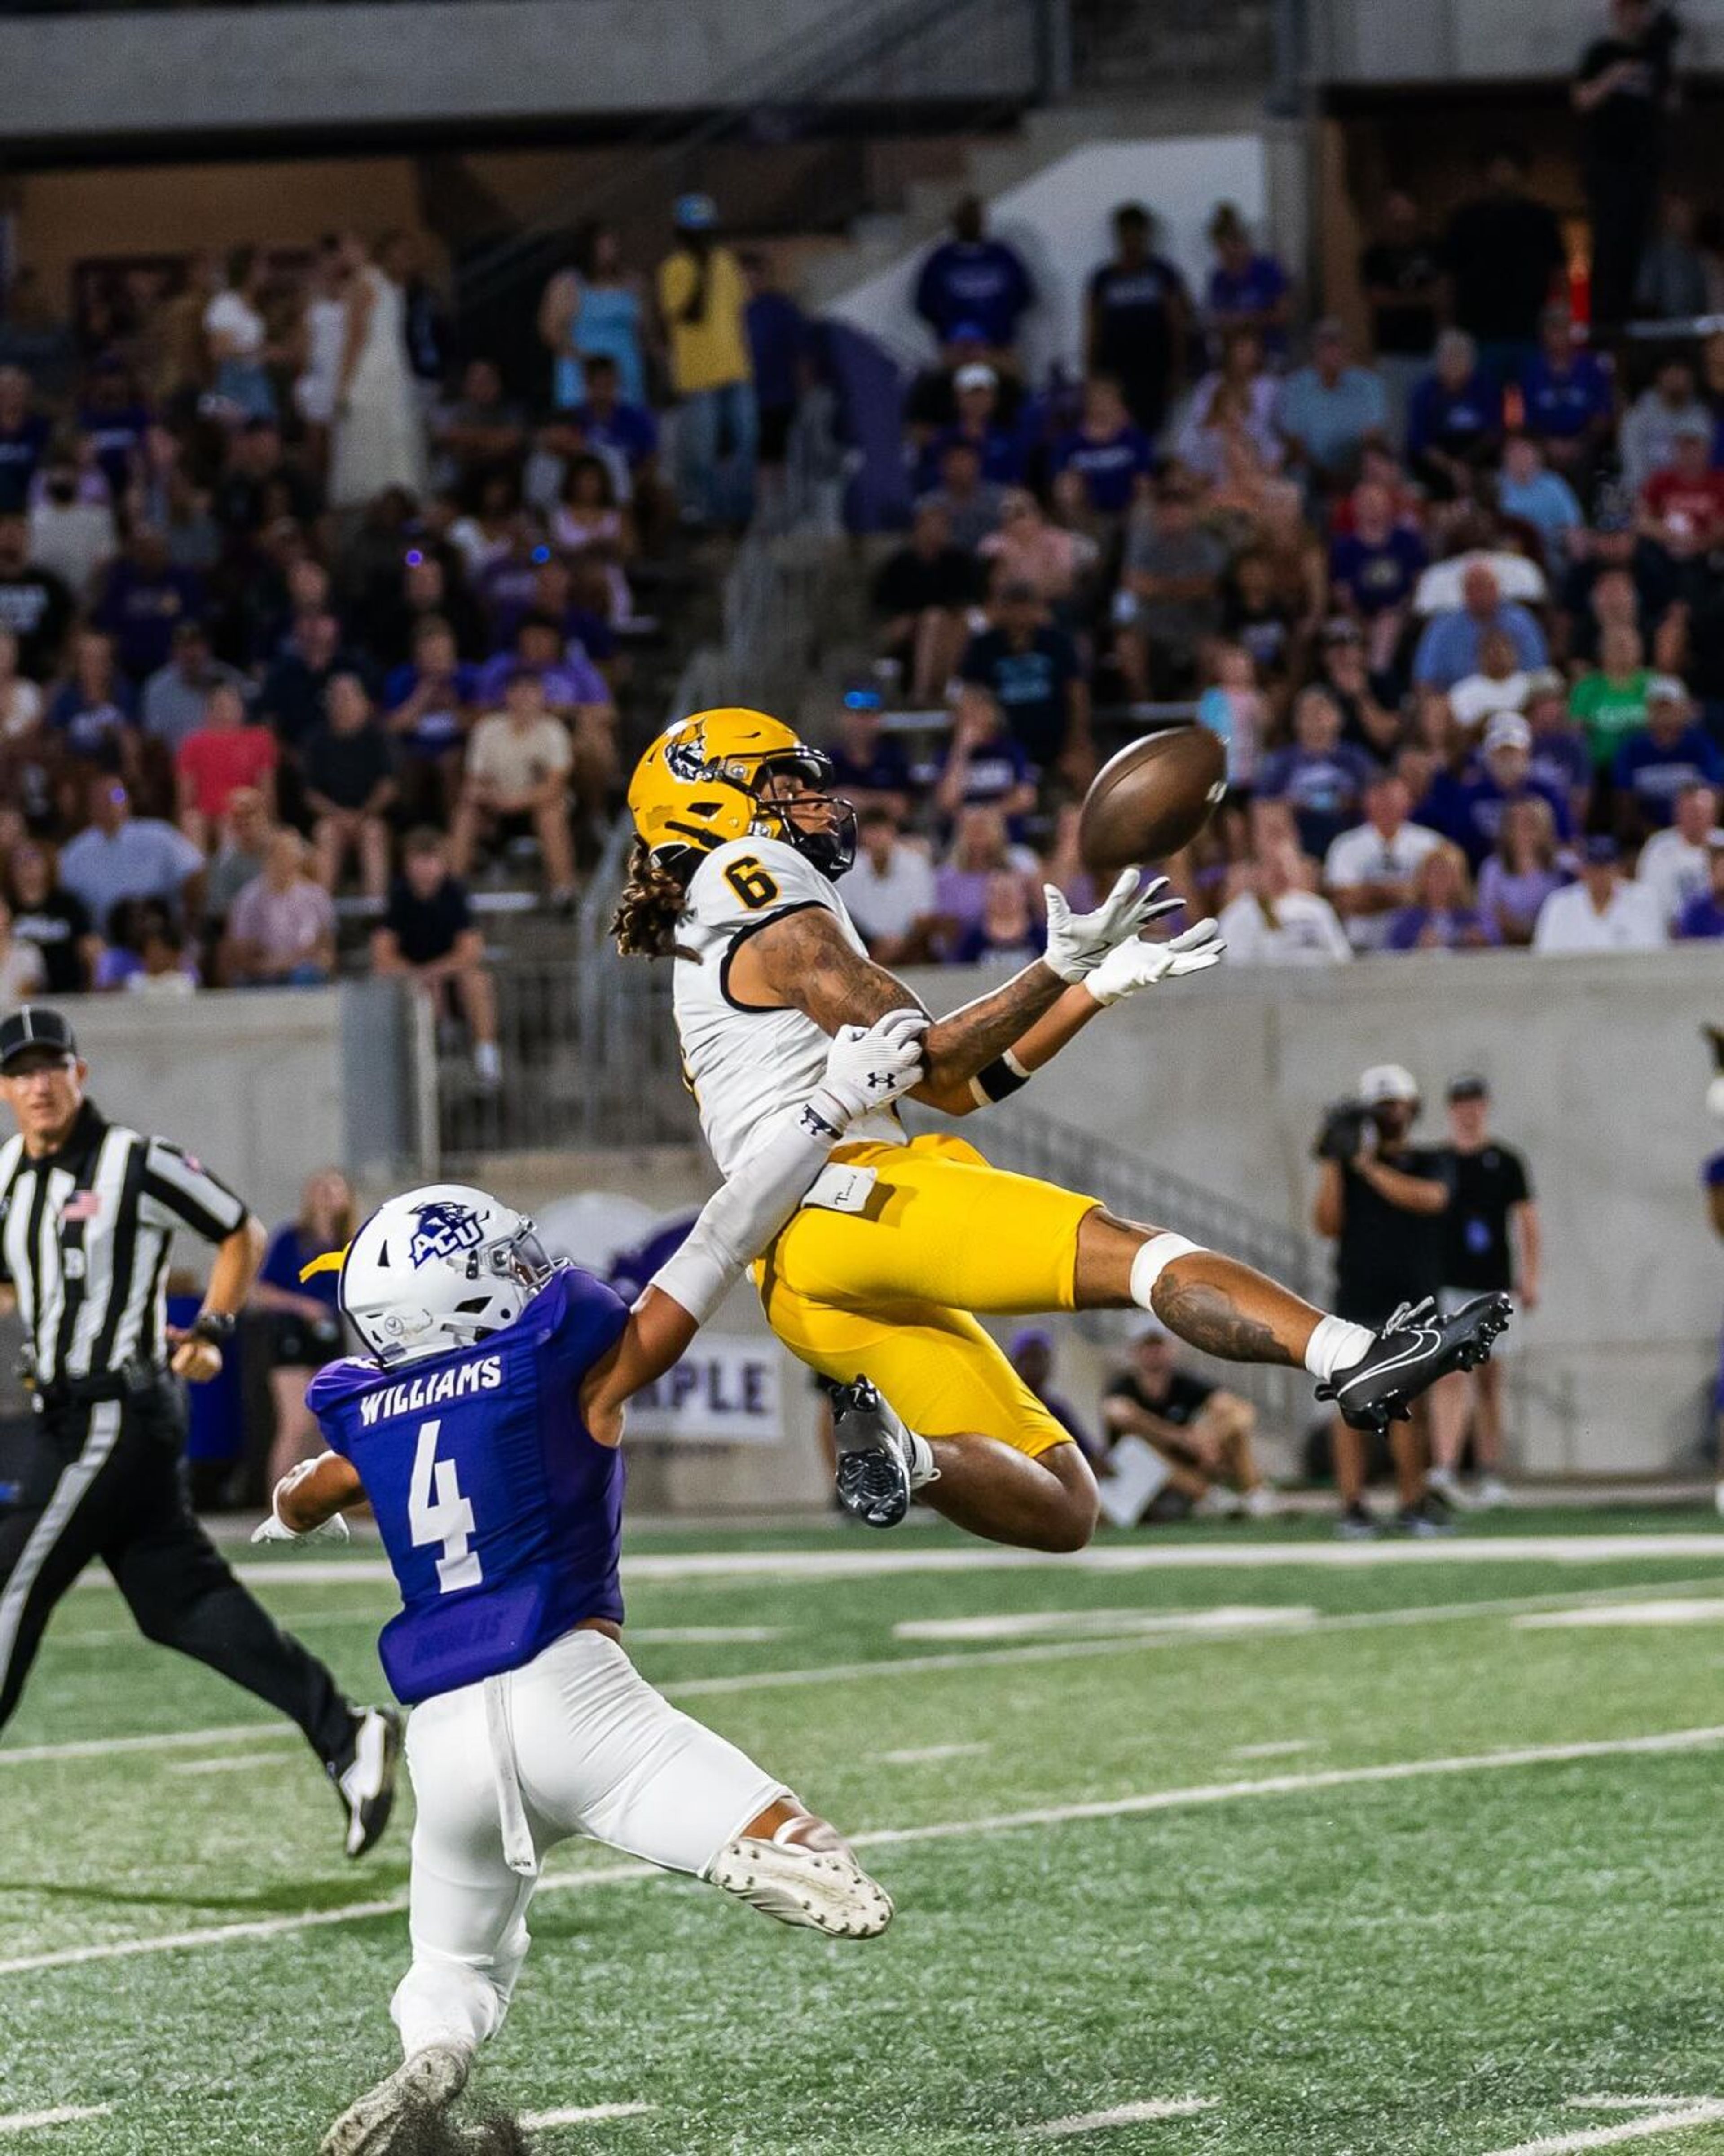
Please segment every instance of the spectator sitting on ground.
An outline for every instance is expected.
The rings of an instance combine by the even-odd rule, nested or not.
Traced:
[[[1585,517],[1579,501],[1567,479],[1546,467],[1540,444],[1526,434],[1516,434],[1506,441],[1497,485],[1497,506],[1501,516],[1530,524],[1539,535],[1545,567],[1553,578],[1565,571],[1577,535],[1585,530]]]
[[[275,814],[275,774],[280,751],[269,729],[249,724],[243,696],[237,686],[219,683],[207,697],[203,724],[182,741],[175,761],[179,827],[203,853],[208,853],[233,794],[242,788],[254,791],[262,798],[267,815]]]
[[[936,894],[938,923],[936,936],[942,956],[947,955],[958,935],[983,917],[988,880],[995,872],[1008,869],[1025,878],[1027,886],[1038,868],[1033,852],[1009,844],[1005,816],[997,806],[977,803],[962,808],[953,820],[953,835],[946,858],[936,870]]]
[[[1724,830],[1714,829],[1707,843],[1709,880],[1706,889],[1688,901],[1677,921],[1675,933],[1681,941],[1724,939]]]
[[[1325,689],[1313,685],[1302,690],[1293,703],[1291,744],[1266,756],[1259,771],[1257,793],[1266,799],[1287,801],[1292,810],[1302,851],[1321,858],[1341,832],[1358,822],[1364,795],[1379,772],[1373,759],[1341,739],[1342,714],[1335,698]]]
[[[1210,647],[1209,661],[1214,677],[1198,698],[1198,720],[1222,740],[1227,757],[1226,783],[1235,803],[1250,795],[1260,767],[1263,742],[1270,730],[1270,713],[1267,700],[1258,686],[1256,668],[1250,652],[1244,644],[1228,643]]]
[[[1126,541],[1121,593],[1116,608],[1116,658],[1133,701],[1142,701],[1152,693],[1173,694],[1190,685],[1201,644],[1219,626],[1219,597],[1228,552],[1223,542],[1198,522],[1194,495],[1186,485],[1172,480],[1162,487],[1148,515],[1143,504],[1133,516]]]
[[[421,622],[414,634],[413,662],[393,670],[384,685],[384,700],[389,728],[399,757],[403,803],[407,814],[444,819],[454,814],[470,708],[475,692],[476,670],[460,662],[454,633],[448,624],[433,616]]]
[[[1391,916],[1383,948],[1391,952],[1475,950],[1492,947],[1499,941],[1493,921],[1476,906],[1465,857],[1459,848],[1445,841],[1433,849],[1414,872],[1410,904]]]
[[[1705,894],[1710,876],[1711,834],[1719,820],[1721,791],[1712,784],[1696,780],[1682,787],[1675,797],[1671,824],[1655,833],[1642,849],[1636,866],[1636,880],[1652,893],[1666,926],[1675,922],[1690,901]]]
[[[1256,1414],[1247,1401],[1178,1369],[1174,1337],[1157,1318],[1144,1318],[1135,1335],[1132,1365],[1111,1377],[1102,1400],[1102,1424],[1112,1440],[1131,1435],[1146,1441],[1167,1462],[1171,1487],[1188,1501],[1189,1507],[1208,1513],[1269,1515],[1277,1508],[1274,1496],[1257,1470],[1253,1448]]]
[[[1051,1389],[1056,1362],[1054,1334],[1042,1327],[1021,1329],[1011,1340],[1008,1353],[1014,1371],[1040,1404],[1067,1433],[1094,1466],[1103,1456],[1105,1450],[1067,1400]]]
[[[19,940],[34,945],[42,957],[44,971],[43,990],[50,998],[89,991],[103,947],[85,904],[61,884],[53,848],[27,838],[13,844],[7,858],[3,893],[11,910],[13,934]]]
[[[863,813],[871,809],[884,809],[897,823],[909,814],[913,777],[900,740],[883,732],[880,696],[870,685],[855,684],[844,690],[837,717],[836,738],[826,745],[832,763],[830,788]]]
[[[1310,967],[1349,962],[1354,954],[1346,932],[1329,901],[1303,886],[1304,864],[1296,841],[1281,839],[1269,845],[1257,860],[1245,863],[1242,873],[1245,887],[1222,911],[1218,918],[1229,964]]]
[[[1516,948],[1530,946],[1543,901],[1569,880],[1557,864],[1555,825],[1547,799],[1528,792],[1505,804],[1495,848],[1479,871],[1477,907],[1502,943]]]
[[[1479,473],[1496,460],[1502,433],[1501,388],[1480,366],[1474,339],[1460,329],[1444,331],[1438,341],[1432,370],[1415,384],[1410,402],[1406,441],[1408,466],[1438,502],[1466,500],[1474,493]]]
[[[960,933],[948,952],[948,963],[964,964],[1009,960],[1018,966],[1038,958],[1045,945],[1045,928],[1032,903],[1024,877],[1008,869],[988,875],[984,888],[982,916]]]
[[[527,834],[536,839],[549,901],[554,908],[571,909],[575,897],[574,862],[570,834],[570,776],[574,756],[567,729],[546,708],[541,677],[529,666],[517,666],[506,687],[505,707],[479,721],[470,739],[464,783],[450,837],[450,859],[457,877],[467,875],[477,843]]]
[[[107,936],[109,918],[116,906],[129,899],[152,900],[166,906],[177,919],[195,911],[195,883],[203,866],[202,855],[172,825],[156,819],[133,817],[128,790],[120,779],[105,775],[90,782],[87,824],[61,851],[60,880],[85,906],[98,934]]]
[[[1512,639],[1519,665],[1527,670],[1541,669],[1548,662],[1546,642],[1535,617],[1523,604],[1503,599],[1499,578],[1491,568],[1480,562],[1468,566],[1461,578],[1461,609],[1434,613],[1421,635],[1413,665],[1414,684],[1448,691],[1461,680],[1480,670],[1485,638],[1494,629],[1501,629]]]
[[[1529,723],[1516,711],[1500,711],[1486,724],[1478,759],[1458,777],[1445,772],[1436,780],[1423,808],[1429,823],[1462,850],[1471,870],[1476,870],[1494,847],[1506,808],[1515,800],[1533,795],[1544,800],[1559,840],[1566,844],[1573,834],[1568,801],[1560,791],[1550,789],[1530,775],[1532,736]]]
[[[1629,408],[1619,429],[1617,445],[1624,485],[1632,498],[1638,498],[1655,473],[1675,463],[1677,442],[1684,432],[1703,427],[1710,437],[1711,424],[1708,408],[1696,393],[1693,367],[1686,359],[1674,356],[1660,364],[1654,380]]]
[[[244,677],[239,670],[213,658],[208,632],[200,620],[182,619],[173,626],[169,660],[150,675],[142,690],[141,711],[144,733],[174,757],[187,738],[203,725],[208,697],[218,685],[244,689]]]
[[[1573,317],[1566,300],[1548,304],[1541,318],[1538,350],[1521,377],[1524,430],[1539,445],[1550,468],[1583,489],[1611,437],[1614,398],[1610,373],[1596,352],[1575,342]]]
[[[1279,356],[1285,352],[1292,294],[1286,273],[1271,250],[1255,248],[1249,228],[1236,204],[1224,202],[1216,207],[1207,232],[1214,254],[1205,290],[1205,312],[1211,335],[1218,339],[1244,331],[1260,337],[1266,351]]]
[[[1009,489],[1003,502],[999,530],[982,541],[977,553],[988,567],[992,588],[1003,595],[1006,587],[1029,587],[1058,621],[1070,623],[1079,614],[1081,588],[1101,552],[1095,540],[1049,521],[1034,495],[1025,489]]]
[[[332,895],[338,890],[350,857],[357,859],[363,896],[381,903],[387,886],[390,841],[387,817],[398,791],[388,737],[376,719],[364,684],[357,675],[350,671],[332,675],[325,695],[326,721],[305,743],[301,765],[305,803],[314,819],[313,837],[318,879]]]
[[[306,844],[296,831],[280,828],[269,835],[263,873],[240,891],[228,912],[223,959],[223,977],[230,986],[304,987],[326,984],[333,976],[336,955],[335,911],[328,891],[308,875]]]
[[[937,911],[935,872],[925,852],[902,839],[891,808],[879,803],[860,811],[856,863],[846,879],[846,906],[873,959],[890,968],[927,961]]]
[[[1015,344],[1019,322],[1035,300],[1035,288],[1022,259],[1008,244],[986,236],[984,205],[977,197],[966,196],[953,207],[950,238],[934,248],[923,262],[915,285],[914,308],[940,345],[946,346],[961,326],[974,326],[994,351],[1004,352]]]
[[[1673,676],[1658,675],[1648,685],[1646,726],[1620,742],[1612,762],[1610,776],[1620,835],[1635,841],[1671,824],[1676,798],[1685,788],[1696,785],[1724,786],[1724,757],[1695,718],[1685,685]]]
[[[1119,382],[1107,375],[1093,375],[1085,384],[1082,413],[1078,428],[1058,439],[1052,452],[1053,499],[1060,512],[1067,518],[1090,518],[1105,529],[1121,523],[1136,500],[1147,492],[1155,454],[1149,437],[1133,422]]]
[[[1024,477],[1024,451],[1017,435],[1005,428],[998,418],[998,377],[993,366],[976,362],[958,370],[953,382],[957,415],[955,424],[936,434],[923,452],[919,471],[921,485],[931,487],[943,477],[945,453],[956,444],[967,444],[975,454],[983,480],[1003,486],[1017,485]]]
[[[1024,817],[1034,808],[1037,791],[1036,773],[1026,750],[1010,728],[1002,706],[988,690],[972,684],[962,690],[954,711],[952,733],[932,798],[933,808],[942,819],[955,819],[962,809],[978,806],[996,807],[1008,821]]]
[[[1577,680],[1569,699],[1569,711],[1583,732],[1595,772],[1609,771],[1620,746],[1644,726],[1649,711],[1649,693],[1655,676],[1644,663],[1644,648],[1639,631],[1632,627],[1613,624],[1602,632],[1598,665]]]
[[[966,613],[982,590],[976,558],[952,543],[950,518],[937,495],[926,495],[916,505],[907,542],[887,558],[876,573],[872,591],[873,610],[880,619],[879,649],[898,667],[910,704],[925,707],[941,701],[969,637]]]
[[[1552,893],[1540,910],[1532,947],[1542,954],[1581,954],[1663,947],[1668,938],[1653,894],[1622,877],[1619,869],[1620,851],[1615,839],[1600,834],[1586,839],[1582,848],[1580,880]]]
[[[998,528],[1005,491],[998,484],[983,477],[982,461],[974,445],[966,439],[953,438],[947,439],[939,458],[939,483],[922,500],[944,512],[953,545],[967,556],[973,556],[983,539]]]
[[[1439,833],[1411,819],[1413,799],[1407,781],[1399,773],[1380,772],[1369,778],[1363,795],[1364,821],[1332,838],[1324,859],[1323,880],[1353,949],[1362,952],[1382,948],[1393,915],[1411,901],[1414,876],[1422,863],[1442,842]]]
[[[46,991],[46,968],[38,944],[16,934],[11,907],[3,896],[0,896],[0,1011],[8,1011]]]
[[[110,941],[96,970],[95,986],[98,992],[118,990],[175,996],[191,994],[199,986],[199,970],[171,910],[161,901],[136,899],[122,901],[112,911]]]
[[[372,971],[382,976],[407,976],[431,998],[441,1016],[447,998],[452,998],[471,1036],[476,1074],[482,1086],[494,1091],[501,1083],[495,990],[484,962],[484,941],[475,923],[465,887],[451,872],[444,836],[426,826],[409,831],[403,844],[401,874],[392,887],[384,920],[372,935]]]
[[[223,821],[221,843],[208,866],[203,891],[203,922],[218,940],[223,931],[229,910],[240,891],[263,873],[273,823],[262,795],[254,789],[243,787],[230,795]]]
[[[962,683],[983,691],[998,708],[1029,762],[1042,772],[1057,772],[1075,788],[1086,785],[1094,768],[1089,687],[1077,647],[1065,632],[1050,624],[1040,595],[1034,584],[1014,579],[1004,582],[991,609],[991,625],[974,638],[963,654],[958,673]]]
[[[1346,328],[1337,317],[1325,317],[1313,330],[1311,361],[1288,377],[1280,393],[1277,418],[1290,465],[1302,472],[1317,493],[1333,493],[1353,484],[1366,445],[1384,442],[1389,418],[1384,384],[1374,370],[1352,361]]]

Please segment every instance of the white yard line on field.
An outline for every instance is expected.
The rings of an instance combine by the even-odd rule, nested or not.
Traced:
[[[991,1743],[984,1742],[952,1743],[888,1751],[877,1755],[881,1763],[904,1765],[937,1762],[957,1758],[985,1754],[993,1749]]]
[[[1201,1609],[1164,1609],[1119,1607],[998,1613],[954,1618],[904,1620],[893,1625],[893,1637],[909,1640],[947,1641],[1028,1640],[1040,1635],[1101,1635],[1118,1636],[1152,1632],[1203,1633],[1307,1625],[1320,1614],[1316,1609],[1300,1605],[1249,1606],[1221,1605]]]
[[[1637,1598],[1668,1593],[1668,1584],[1496,1599],[1330,1615],[1301,1612],[1298,1626],[1284,1627],[1280,1611],[1267,1612],[1268,1624],[1207,1632],[1188,1630],[909,1656],[803,1668],[666,1681],[657,1688],[672,1697],[705,1696],[1003,1666],[1145,1651],[1262,1637],[1285,1629],[1305,1633],[1403,1628],[1557,1609],[1631,1606]],[[278,1722],[261,1722],[114,1738],[90,1738],[0,1750],[0,1767],[201,1748],[228,1741],[285,1744],[300,1742],[298,1731]],[[1705,1586],[1704,1580],[1676,1583],[1685,1589]]]
[[[1244,1745],[1232,1748],[1229,1756],[1242,1760],[1264,1759],[1295,1755],[1314,1748],[1314,1740],[1296,1739]]]
[[[1287,1565],[1346,1569],[1517,1562],[1605,1563],[1650,1558],[1724,1560],[1724,1530],[1648,1533],[1454,1537],[1426,1541],[1385,1540],[1356,1543],[1279,1539],[1239,1543],[1103,1543],[1075,1553],[1052,1553],[981,1544],[959,1548],[737,1552],[624,1555],[622,1576],[627,1583],[776,1579],[819,1581],[909,1574],[1049,1568],[1109,1573],[1194,1569],[1257,1569]],[[387,1584],[393,1578],[386,1559],[289,1559],[237,1564],[236,1573],[249,1587]],[[95,1568],[80,1576],[80,1587],[111,1589],[107,1572]]]
[[[1001,1833],[1360,1786],[1624,1757],[1653,1757],[1715,1748],[1724,1744],[1724,1727],[1712,1726],[1640,1736],[1398,1762],[1154,1791],[1104,1799],[907,1827],[870,1830],[849,1835],[853,1846],[879,1847],[952,1839],[983,1838]],[[340,1907],[169,1934],[87,1944],[0,1961],[0,1976],[269,1938],[400,1912],[407,1907],[405,1895]],[[541,1895],[667,1876],[646,1863],[622,1863],[552,1876],[541,1883]]]
[[[647,2102],[608,2103],[583,2107],[566,2107],[523,2115],[519,2123],[528,2131],[549,2131],[566,2127],[652,2114],[658,2107]]]
[[[1655,2112],[1685,2109],[1720,2100],[1711,2097],[1670,2095],[1631,2096],[1609,2094],[1573,2096],[1565,2099],[1565,2107],[1588,2111]]]
[[[1667,1598],[1630,1604],[1602,1605],[1519,1615],[1513,1621],[1517,1629],[1532,1630],[1633,1626],[1657,1627],[1724,1623],[1724,1598]]]
[[[101,2105],[94,2107],[64,2107],[33,2112],[23,2112],[0,2116],[0,2134],[10,2134],[85,2122],[110,2116],[111,2106]]]
[[[173,1775],[199,1776],[264,1769],[279,1771],[281,1763],[268,1752],[250,1754],[166,1763],[165,1771]]]
[[[1046,2138],[1084,2135],[1140,2123],[1192,2117],[1214,2107],[1214,2098],[1147,2099],[1034,2126],[1023,2129],[1025,2138]]]
[[[1613,2148],[1637,2141],[1685,2133],[1701,2126],[1724,2120],[1724,2101],[1705,2100],[1610,2126],[1542,2138],[1496,2152],[1491,2156],[1578,2156],[1579,2152]]]

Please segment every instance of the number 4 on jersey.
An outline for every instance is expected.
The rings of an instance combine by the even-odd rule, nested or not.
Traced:
[[[409,1490],[409,1524],[415,1548],[440,1543],[443,1549],[437,1565],[440,1591],[446,1594],[481,1584],[483,1575],[479,1554],[469,1546],[476,1527],[472,1506],[459,1492],[455,1461],[435,1458],[441,1419],[433,1418],[419,1430]]]

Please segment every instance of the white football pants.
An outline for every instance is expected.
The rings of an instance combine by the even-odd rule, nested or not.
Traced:
[[[728,1742],[673,1707],[639,1676],[619,1645],[597,1630],[568,1632],[521,1670],[426,1701],[410,1717],[405,1750],[417,1804],[409,1892],[413,1964],[390,2008],[408,2056],[436,2041],[476,2046],[500,2026],[530,1942],[526,1919],[546,1853],[558,1842],[580,1834],[667,1868],[701,1876],[749,1821],[789,1791]]]

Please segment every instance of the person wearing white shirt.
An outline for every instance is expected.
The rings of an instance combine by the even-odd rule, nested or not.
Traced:
[[[866,810],[859,819],[858,858],[845,882],[844,895],[849,911],[872,957],[882,963],[902,963],[926,957],[928,927],[937,911],[935,871],[926,855],[900,839],[895,817],[885,808]]]
[[[1365,823],[1339,834],[1331,844],[1324,864],[1323,881],[1355,952],[1379,951],[1385,944],[1392,914],[1411,901],[1412,876],[1424,860],[1442,842],[1438,833],[1410,821],[1411,795],[1404,778],[1387,772],[1373,779],[1364,794]]]
[[[1518,603],[1533,608],[1542,604],[1549,594],[1545,572],[1528,557],[1509,550],[1476,549],[1434,562],[1422,573],[1414,592],[1412,610],[1421,617],[1464,611],[1466,606],[1465,585],[1469,572],[1482,565],[1494,575],[1501,603]]]
[[[1301,859],[1295,844],[1284,841],[1272,846],[1250,872],[1251,886],[1223,909],[1219,923],[1229,965],[1323,966],[1351,961],[1354,953],[1339,920],[1328,901],[1301,885],[1299,875]]]
[[[1540,910],[1533,937],[1533,950],[1545,954],[1573,954],[1660,948],[1669,941],[1655,898],[1645,886],[1623,879],[1619,871],[1619,850],[1615,840],[1606,834],[1587,839],[1583,850],[1580,881],[1552,893]]]
[[[1710,845],[1719,817],[1720,802],[1717,789],[1702,782],[1685,787],[1675,798],[1672,826],[1652,834],[1641,850],[1634,880],[1652,894],[1665,927],[1671,926],[1687,903],[1709,889]]]

